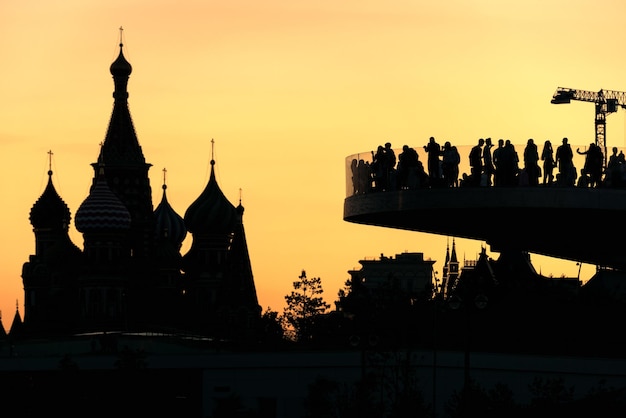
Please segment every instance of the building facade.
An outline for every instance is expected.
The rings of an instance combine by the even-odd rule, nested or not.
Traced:
[[[414,300],[425,300],[431,297],[433,286],[433,268],[434,260],[424,260],[423,253],[406,252],[392,256],[381,255],[379,259],[364,259],[359,261],[362,269],[349,271],[352,283],[359,283],[374,294],[386,290],[397,292],[407,295]]]

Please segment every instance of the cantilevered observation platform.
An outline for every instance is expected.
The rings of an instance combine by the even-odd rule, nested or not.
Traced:
[[[626,252],[621,243],[626,234],[626,189],[549,186],[540,185],[533,187],[486,187],[422,188],[364,193],[351,195],[349,188],[344,203],[344,220],[354,223],[430,233],[484,241],[496,252],[520,250],[542,255],[620,269],[626,269]],[[348,162],[347,175],[351,176]]]

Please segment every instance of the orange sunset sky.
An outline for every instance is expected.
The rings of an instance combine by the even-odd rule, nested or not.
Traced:
[[[421,149],[430,136],[459,145],[472,145],[481,137],[511,139],[521,153],[528,138],[556,143],[566,135],[575,148],[594,141],[594,105],[580,102],[557,106],[549,102],[556,88],[626,90],[626,24],[626,2],[619,0],[450,0],[446,1],[396,0],[220,0],[160,0],[54,1],[4,1],[0,6],[0,54],[3,62],[0,76],[0,178],[2,237],[0,241],[0,308],[5,329],[9,327],[17,306],[23,315],[22,265],[35,250],[29,211],[45,188],[51,149],[54,186],[74,214],[88,193],[100,142],[104,139],[113,103],[113,81],[108,67],[118,55],[119,27],[123,26],[124,55],[134,68],[128,84],[129,104],[140,144],[149,163],[154,206],[161,200],[164,167],[167,171],[168,201],[181,216],[203,190],[210,170],[211,139],[215,140],[216,179],[227,198],[236,206],[241,196],[248,244],[260,305],[282,313],[285,298],[303,268],[310,277],[321,277],[327,301],[332,302],[360,259],[422,251],[440,273],[449,237],[352,224],[342,221],[346,185],[345,160],[351,154],[366,153],[389,140],[397,150],[405,144]],[[534,266],[544,274],[577,276],[577,263],[531,255]],[[623,109],[607,118],[607,146],[624,147],[625,117]],[[474,259],[486,243],[457,238],[458,258]],[[494,212],[476,222],[504,222]],[[580,279],[589,279],[595,267],[584,265]],[[71,237],[82,248],[82,236],[75,231],[72,218]],[[613,220],[601,219],[599,226],[610,230]],[[554,222],[587,222],[591,220],[563,218]]]

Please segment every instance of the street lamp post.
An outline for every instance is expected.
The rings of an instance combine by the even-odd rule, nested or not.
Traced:
[[[487,296],[483,293],[477,293],[474,297],[471,304],[464,301],[459,296],[455,295],[450,298],[449,305],[451,309],[458,310],[462,308],[465,314],[466,322],[465,344],[464,351],[464,380],[462,394],[462,402],[461,407],[463,412],[462,416],[467,416],[468,409],[469,394],[471,387],[471,374],[470,376],[471,366],[470,360],[471,352],[472,324],[471,318],[473,311],[483,309],[487,306],[488,300]]]

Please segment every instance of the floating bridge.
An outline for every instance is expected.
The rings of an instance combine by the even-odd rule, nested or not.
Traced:
[[[348,222],[451,236],[485,241],[493,252],[519,250],[537,254],[618,269],[626,269],[626,251],[621,243],[626,234],[626,188],[603,188],[548,186],[522,187],[462,187],[420,188],[353,194],[350,178],[344,203],[343,219]],[[351,156],[346,159],[347,176],[351,178],[350,162],[356,156]]]

